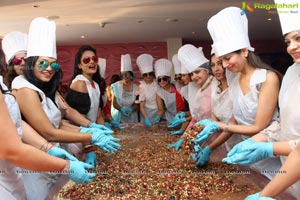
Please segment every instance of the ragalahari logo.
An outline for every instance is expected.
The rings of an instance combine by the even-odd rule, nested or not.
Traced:
[[[247,4],[245,3],[247,2],[242,2],[242,9],[241,7],[242,10],[241,15],[248,14],[246,13],[252,12],[255,10],[250,6]]]

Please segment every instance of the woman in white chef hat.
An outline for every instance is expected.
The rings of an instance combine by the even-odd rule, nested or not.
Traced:
[[[243,154],[244,158],[250,159],[254,156],[258,158],[257,153],[265,157],[259,156],[259,160],[272,155],[281,156],[281,161],[283,164],[279,172],[269,184],[259,193],[252,195],[247,198],[248,200],[257,199],[260,197],[275,197],[285,190],[293,195],[295,198],[300,199],[300,175],[299,166],[300,152],[299,148],[300,144],[300,129],[298,120],[300,116],[299,110],[300,93],[299,87],[300,81],[299,77],[300,71],[300,7],[295,8],[277,8],[282,31],[287,48],[287,53],[293,58],[294,64],[288,68],[283,78],[280,90],[279,97],[280,119],[279,123],[273,124],[264,131],[253,137],[253,139],[257,142],[248,147],[252,148],[253,156],[239,147],[237,148],[235,153],[230,157],[230,161],[239,163],[239,153]],[[288,3],[283,0],[275,0],[275,3],[280,4]],[[298,0],[290,0],[289,4],[299,4]],[[286,156],[288,157],[286,161]]]
[[[195,140],[200,145],[207,140],[210,135],[217,131],[233,132],[235,134],[241,134],[244,140],[256,134],[268,126],[271,122],[276,120],[278,115],[277,106],[277,99],[280,83],[280,77],[272,68],[265,64],[253,53],[254,49],[250,46],[250,42],[248,36],[248,23],[246,15],[242,13],[242,9],[235,7],[229,7],[224,9],[209,19],[207,27],[213,40],[213,48],[215,53],[219,58],[226,69],[226,75],[229,86],[229,95],[233,104],[233,119],[237,121],[237,124],[232,124],[221,122],[213,122],[209,120],[204,120],[197,123],[206,127],[197,136]],[[260,172],[263,169],[277,170],[279,165],[279,160],[275,158],[270,159],[251,165],[252,168]],[[274,174],[267,172],[263,174],[270,179]],[[247,140],[247,142],[252,142],[252,140]],[[199,160],[200,154],[197,159]]]
[[[105,94],[103,95],[101,95],[103,103],[102,113],[105,121],[105,126],[109,127],[113,127],[117,129],[117,130],[121,130],[120,123],[114,120],[113,119],[111,115],[111,98],[110,89],[110,85],[106,85],[106,83],[104,82],[101,87],[105,86]],[[101,77],[105,80],[106,76],[106,61],[108,61],[104,58],[100,58],[99,56],[98,60],[99,72]],[[116,76],[119,77],[119,75]],[[118,80],[120,80],[119,78]]]
[[[177,91],[175,86],[171,83],[171,72],[172,64],[168,59],[162,58],[163,59],[158,59],[155,63],[155,70],[157,81],[159,86],[157,91],[156,100],[157,98],[158,111],[155,117],[154,118],[154,122],[157,123],[163,118],[167,120],[168,122],[175,116],[177,112],[182,111],[185,109],[183,99],[179,92]]]
[[[217,57],[212,49],[211,53],[210,64],[211,69],[214,76],[212,83],[211,96],[212,109],[211,120],[227,123],[231,120],[232,116],[232,103],[229,97],[229,90],[225,70],[222,65],[222,61]],[[211,152],[224,143],[227,150],[228,151],[238,142],[242,141],[241,135],[236,134],[234,135],[230,132],[225,131],[221,132],[215,132],[216,135],[213,140],[210,140],[201,146],[203,149],[197,154],[201,154],[198,159],[196,163],[197,166],[204,166],[209,160]]]
[[[139,90],[140,111],[141,115],[141,121],[145,123],[146,126],[151,127],[153,126],[152,122],[154,122],[154,118],[158,110],[157,105],[156,98],[156,94],[158,87],[157,83],[155,79],[155,74],[153,68],[153,57],[149,54],[142,54],[137,57],[136,62],[143,77],[143,81],[140,81]]]
[[[132,67],[131,58],[132,57],[128,54],[124,55],[121,55],[121,71],[120,75],[122,80],[115,83],[111,85],[112,97],[112,106],[111,110],[113,119],[120,123],[138,123],[138,118],[139,104],[135,103],[138,87],[133,81],[134,75]]]
[[[172,58],[172,61],[174,69],[174,78],[175,82],[174,84],[177,90],[180,91],[183,86],[183,81],[181,79],[181,63],[178,58],[178,54],[174,54]]]
[[[253,53],[254,49],[250,46],[250,42],[248,36],[248,24],[246,15],[240,13],[241,9],[236,7],[230,7],[224,9],[209,19],[207,27],[213,40],[213,48],[216,55],[221,61],[227,72],[227,77],[230,88],[230,96],[232,99],[234,107],[233,115],[239,125],[230,125],[222,123],[218,124],[220,129],[222,130],[226,129],[232,132],[250,136],[255,134],[270,124],[271,121],[276,119],[278,115],[276,108],[280,82],[279,78],[272,68],[268,66],[264,63]]]
[[[89,174],[84,171],[87,169],[92,167],[77,160],[76,158],[60,148],[51,145],[26,123],[22,121],[20,111],[16,100],[3,82],[2,76],[0,76],[0,83],[1,119],[0,123],[1,131],[1,149],[0,168],[1,172],[0,181],[0,193],[1,199],[31,199],[26,196],[24,182],[24,173],[31,173],[27,170],[45,171],[48,172],[53,171],[55,173],[69,173],[70,178],[77,183],[83,183],[91,181],[95,174]],[[0,59],[4,58],[4,53],[1,51]],[[1,63],[0,70],[5,66]],[[40,184],[33,187],[39,188]],[[59,159],[52,156],[61,157]],[[24,167],[22,169],[15,166]],[[9,51],[13,54],[14,51]],[[6,37],[6,44],[8,42]],[[66,160],[60,159],[61,158],[67,159]],[[46,155],[48,154],[53,156]]]
[[[201,47],[197,48],[190,44],[186,44],[179,49],[178,53],[178,57],[181,62],[192,75],[191,76],[193,82],[189,83],[188,88],[188,94],[189,110],[191,114],[192,118],[191,122],[189,123],[188,128],[193,126],[197,121],[211,117],[211,83],[213,78],[209,64],[209,61],[204,55]],[[184,133],[176,143],[169,145],[169,148],[174,146],[176,150],[178,150],[186,136]]]
[[[180,61],[179,61],[181,66],[180,67],[180,79],[182,83],[182,88],[181,86],[180,92],[181,96],[182,96],[185,103],[185,110],[176,114],[175,116],[168,125],[168,128],[181,127],[177,130],[172,130],[170,133],[173,135],[179,135],[183,134],[187,127],[188,127],[189,123],[192,118],[191,114],[189,110],[188,95],[188,89],[189,85],[192,81],[191,77],[192,75]]]
[[[8,70],[5,75],[4,79],[4,83],[10,88],[11,88],[11,84],[14,78],[19,75],[23,73],[23,69],[25,62],[27,58],[27,53],[28,35],[24,33],[16,31],[8,33],[3,39],[2,42],[2,48],[4,52],[5,56],[6,63],[8,64]]]
[[[57,142],[52,144],[58,147],[59,142],[72,143],[76,142],[85,143],[90,143],[100,147],[105,150],[110,151],[114,151],[118,149],[117,145],[113,147],[103,142],[103,134],[112,132],[107,130],[103,131],[99,128],[92,129],[83,127],[71,126],[66,127],[62,125],[62,116],[66,110],[71,112],[65,115],[74,122],[76,121],[88,127],[95,127],[96,123],[92,123],[81,115],[74,109],[71,111],[57,91],[58,85],[60,81],[60,67],[57,62],[56,45],[55,23],[44,18],[38,17],[33,20],[30,25],[28,37],[28,46],[27,59],[23,71],[24,75],[20,75],[13,80],[12,85],[12,89],[25,120],[42,136],[48,141],[44,146],[51,142]],[[32,173],[28,174],[24,174],[24,179],[27,195],[27,199],[44,199],[56,181],[59,176],[55,174],[41,173]]]

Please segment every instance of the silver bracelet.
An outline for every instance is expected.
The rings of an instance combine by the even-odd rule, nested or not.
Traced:
[[[226,132],[230,131],[229,130],[229,124],[230,123],[226,124],[223,131]]]

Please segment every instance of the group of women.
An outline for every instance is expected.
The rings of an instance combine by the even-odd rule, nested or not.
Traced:
[[[4,53],[1,60],[0,135],[2,143],[0,153],[0,196],[6,199],[44,199],[58,179],[65,174],[76,183],[87,183],[96,175],[85,170],[93,169],[98,160],[94,146],[99,147],[107,152],[115,152],[120,148],[119,139],[112,136],[113,132],[111,126],[120,129],[120,124],[142,122],[149,127],[163,120],[167,120],[172,135],[181,135],[179,139],[168,147],[178,150],[186,137],[186,130],[195,125],[204,125],[204,129],[191,141],[195,144],[192,156],[197,167],[204,166],[209,160],[212,151],[224,143],[229,152],[223,162],[230,164],[249,165],[253,170],[270,172],[263,174],[272,181],[260,192],[249,196],[245,199],[271,199],[286,190],[298,199],[300,198],[299,187],[300,174],[298,167],[300,153],[298,136],[300,132],[297,124],[299,92],[300,36],[299,15],[292,13],[279,15],[287,51],[296,62],[287,71],[283,79],[280,73],[260,60],[255,54],[248,36],[247,15],[238,7],[230,7],[222,10],[208,20],[207,27],[213,41],[210,61],[204,55],[202,49],[189,44],[183,45],[173,57],[172,61],[162,58],[155,61],[151,54],[142,54],[135,60],[144,79],[137,86],[133,81],[135,75],[132,68],[131,58],[129,54],[121,56],[120,80],[113,81],[106,93],[106,84],[100,74],[99,61],[96,50],[88,45],[81,46],[75,57],[73,78],[66,99],[57,91],[60,83],[61,69],[57,61],[55,37],[55,23],[43,18],[36,18],[31,23],[28,35],[20,32],[12,32],[3,38],[2,45]],[[175,85],[171,80],[172,62],[175,70]],[[111,105],[111,113],[104,112],[105,105]],[[277,171],[286,171],[287,173],[273,173]],[[84,156],[85,162],[80,161]]]
[[[291,21],[299,20],[299,15],[293,13],[280,15],[281,24],[285,42],[287,46],[287,51],[296,63],[288,69],[283,79],[279,72],[263,62],[254,52],[254,48],[250,44],[248,34],[247,17],[238,7],[230,7],[224,9],[209,19],[207,27],[213,40],[210,62],[205,58],[201,49],[188,44],[183,46],[179,49],[177,57],[183,69],[187,70],[190,80],[178,89],[182,97],[188,104],[188,111],[179,112],[172,118],[168,119],[168,128],[180,127],[180,129],[170,133],[173,134],[182,134],[178,141],[167,147],[179,150],[186,136],[185,130],[195,124],[206,126],[193,140],[195,153],[191,154],[197,166],[204,166],[208,161],[213,150],[224,143],[229,152],[223,162],[230,164],[248,165],[254,170],[272,180],[262,192],[251,195],[246,199],[271,199],[285,190],[298,199],[300,197],[299,190],[299,172],[296,168],[298,161],[291,158],[299,158],[299,144],[297,120],[298,81],[299,73],[299,25]],[[285,163],[286,155],[291,157]],[[189,126],[184,126],[185,122]]]
[[[211,119],[199,120],[197,124],[206,126],[194,140],[196,153],[194,157],[197,166],[201,166],[207,162],[213,149],[228,138],[232,139],[232,135],[238,135],[238,140],[244,140],[240,142],[234,141],[235,146],[230,150],[223,162],[230,164],[247,165],[273,180],[260,192],[249,196],[245,199],[271,199],[285,190],[298,199],[300,198],[299,187],[299,171],[296,167],[299,156],[299,129],[296,122],[298,114],[296,101],[299,100],[299,75],[300,25],[295,22],[300,20],[299,14],[278,12],[284,37],[288,52],[295,62],[287,71],[283,79],[277,71],[266,65],[255,55],[249,41],[248,35],[247,18],[240,8],[230,7],[224,9],[209,19],[207,27],[213,40],[212,49],[225,70],[228,86],[220,81],[218,90],[224,92],[228,89],[228,97],[231,101],[232,109],[230,119],[224,115],[224,119],[218,117],[218,110],[224,114],[230,113],[222,111],[224,101],[219,107],[214,104],[217,96],[212,95],[212,106],[214,110]],[[210,136],[215,133],[220,133],[216,140],[209,141]],[[278,0],[276,3],[285,3]]]
[[[55,23],[43,18],[36,18],[31,22],[28,35],[20,32],[12,32],[3,38],[2,45],[6,61],[1,63],[1,76],[1,92],[1,155],[0,197],[6,199],[45,199],[51,189],[58,179],[65,174],[76,183],[85,183],[91,181],[96,174],[87,172],[86,169],[93,169],[96,161],[95,147],[99,147],[108,152],[115,152],[121,146],[117,143],[119,139],[112,136],[113,131],[98,123],[104,122],[97,119],[98,115],[89,110],[84,114],[80,108],[84,109],[93,105],[95,109],[99,105],[100,95],[98,83],[91,78],[99,70],[94,59],[87,61],[87,56],[93,57],[97,53],[89,48],[84,49],[85,56],[80,51],[77,56],[74,68],[78,68],[80,72],[74,75],[83,74],[82,84],[78,87],[74,87],[74,91],[85,93],[90,89],[88,83],[95,86],[97,97],[89,96],[89,104],[72,108],[57,91],[60,81],[61,69],[57,61],[55,35]],[[85,162],[80,161],[85,152]]]

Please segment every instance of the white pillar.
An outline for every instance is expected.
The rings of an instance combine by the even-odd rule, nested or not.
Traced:
[[[167,48],[168,54],[168,58],[172,63],[172,58],[174,54],[178,53],[178,49],[182,46],[182,38],[168,38],[167,41]],[[171,74],[173,80],[174,74],[174,69],[172,69],[172,73]]]

